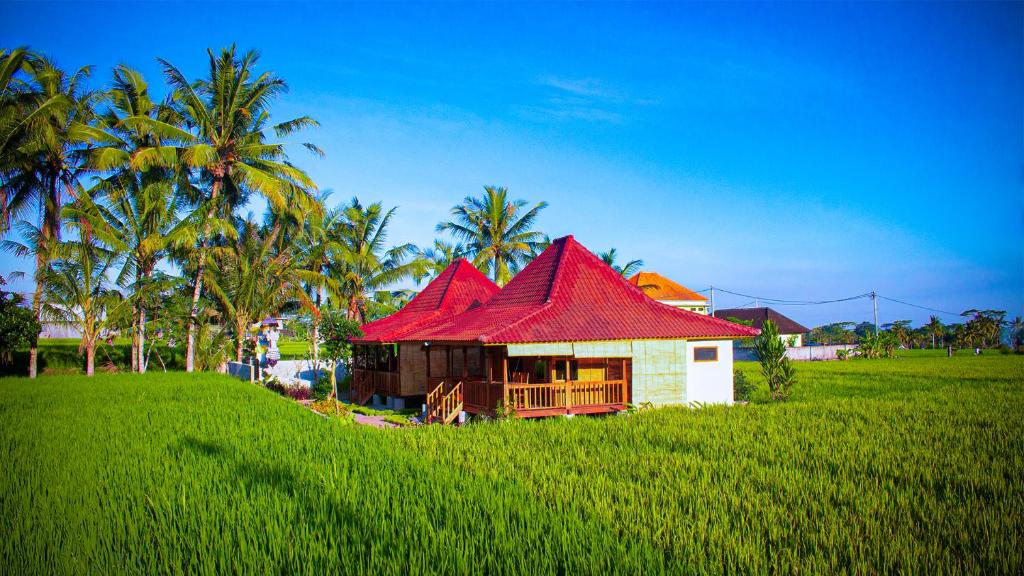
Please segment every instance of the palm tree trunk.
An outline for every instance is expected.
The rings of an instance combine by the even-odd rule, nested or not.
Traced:
[[[222,176],[215,175],[211,190],[210,205],[203,227],[203,235],[199,252],[199,263],[195,279],[186,338],[186,372],[194,372],[195,334],[195,330],[198,313],[198,306],[203,284],[203,276],[205,272],[208,238],[210,231],[210,221],[214,216],[214,205],[222,184]]]
[[[313,314],[312,319],[312,331],[313,361],[315,366],[319,366],[319,317],[317,314]],[[318,312],[321,307],[321,290],[318,286],[316,289],[316,306]]]
[[[43,288],[42,284],[37,275],[36,287],[33,296],[32,310],[37,323],[40,319],[42,290]],[[36,378],[37,373],[38,345],[37,340],[30,349],[29,366],[29,378]],[[42,254],[37,254],[37,261],[36,266],[38,275],[44,265],[44,258]]]
[[[247,323],[240,318],[236,322],[236,361],[241,364],[243,360],[243,352],[245,336],[245,326]]]
[[[94,340],[87,343],[86,351],[87,353],[86,376],[94,376],[95,356],[95,351],[96,345]]]
[[[130,356],[131,354],[131,372],[139,372],[138,358],[139,359],[138,351],[139,341],[139,335],[137,330],[133,330]],[[138,315],[138,305],[133,306],[133,311],[132,318],[135,319]]]
[[[138,359],[137,361],[139,373],[146,373],[145,350],[145,333],[146,313],[144,305],[140,305],[139,310],[137,331],[138,337]]]

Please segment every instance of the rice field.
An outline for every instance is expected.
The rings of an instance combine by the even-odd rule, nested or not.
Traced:
[[[1024,356],[946,357],[918,356],[888,360],[801,364],[793,400],[782,404],[656,410],[629,416],[479,423],[459,429],[438,426],[380,431],[325,419],[270,391],[215,375],[159,374],[0,380],[0,535],[0,563],[8,574],[369,573],[843,573],[1016,574],[1023,569],[1019,547],[1024,535]],[[756,364],[742,367],[757,378]]]

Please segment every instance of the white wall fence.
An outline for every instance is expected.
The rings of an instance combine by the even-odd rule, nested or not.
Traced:
[[[269,374],[275,376],[283,383],[293,385],[301,384],[312,386],[316,376],[316,372],[313,368],[311,360],[280,360],[272,367],[266,367],[261,370],[264,377]],[[228,374],[243,380],[252,381],[260,377],[261,372],[254,366],[246,363],[228,362]],[[343,365],[339,364],[335,370],[336,378],[340,383],[346,373]]]
[[[857,348],[857,345],[851,344],[838,344],[834,345],[786,347],[786,356],[794,361],[814,361],[837,360],[837,350],[850,350],[851,352]],[[750,348],[737,348],[734,352],[736,361],[757,361],[756,352]]]

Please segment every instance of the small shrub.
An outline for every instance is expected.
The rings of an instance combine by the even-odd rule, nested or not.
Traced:
[[[780,340],[777,326],[772,320],[766,320],[762,327],[761,334],[754,340],[755,348],[765,379],[768,383],[770,395],[773,400],[782,400],[787,399],[796,380],[795,371],[790,360],[785,354],[785,344]]]
[[[326,371],[321,371],[312,388],[311,394],[314,399],[320,401],[331,397],[334,392],[330,376]]]
[[[1012,354],[1013,350],[1010,346],[1005,344],[1000,344],[999,349],[1000,354],[1007,355]]]
[[[836,352],[836,356],[838,360],[843,361],[847,360],[850,355],[850,350],[846,349],[838,349]]]
[[[413,426],[414,422],[407,416],[397,414],[385,415],[383,419],[386,422],[402,427]]]
[[[285,387],[285,395],[286,395],[294,400],[303,401],[311,399],[313,395],[312,390],[306,386],[301,384],[299,385],[289,386]]]
[[[753,392],[756,387],[747,377],[743,371],[738,369],[734,369],[734,401],[749,401]]]
[[[513,405],[505,400],[499,400],[496,406],[495,413],[495,418],[498,420],[505,420],[513,418],[517,415]]]

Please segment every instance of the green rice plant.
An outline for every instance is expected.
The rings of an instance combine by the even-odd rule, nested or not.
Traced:
[[[213,374],[101,374],[93,378],[0,379],[0,456],[0,564],[10,574],[419,573],[642,573],[646,574],[803,573],[1019,574],[1024,566],[1015,550],[1024,537],[1024,357],[997,354],[951,358],[916,355],[870,361],[801,364],[801,384],[786,403],[763,402],[767,387],[755,362],[737,365],[758,388],[747,406],[654,409],[623,417],[585,417],[483,422],[462,427],[424,426],[382,431],[325,417],[261,387]]]

